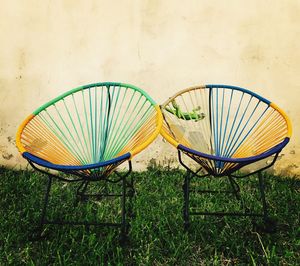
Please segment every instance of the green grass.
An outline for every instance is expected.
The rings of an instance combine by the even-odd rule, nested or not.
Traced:
[[[277,232],[269,234],[256,230],[250,218],[242,217],[193,217],[189,232],[184,232],[182,216],[182,190],[183,172],[178,170],[170,171],[158,168],[139,173],[134,173],[136,193],[133,204],[134,213],[129,234],[129,242],[124,247],[119,244],[119,231],[112,228],[95,228],[91,226],[89,230],[81,226],[45,226],[46,238],[41,241],[31,242],[30,237],[38,221],[47,179],[33,171],[13,171],[0,167],[0,265],[20,265],[24,264],[35,265],[178,265],[295,265],[300,264],[300,229],[299,224],[300,196],[299,180],[274,176],[267,176],[266,189],[271,216],[277,221]],[[118,200],[110,200],[102,203],[96,202],[74,204],[74,193],[77,185],[55,181],[51,195],[48,218],[61,217],[93,220],[94,218],[118,221],[115,217],[120,214]],[[222,194],[191,197],[192,205],[212,210],[239,209],[239,202]],[[251,209],[260,210],[260,205],[257,201],[257,178],[249,178],[238,181],[241,187],[243,200]],[[220,179],[203,180],[202,184],[206,187],[208,184],[216,189],[227,187],[227,183]]]

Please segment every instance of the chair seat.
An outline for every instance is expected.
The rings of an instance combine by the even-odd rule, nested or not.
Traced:
[[[28,116],[20,126],[17,134],[16,143],[20,152],[29,162],[38,164],[40,166],[60,171],[76,173],[82,175],[108,175],[121,163],[130,159],[149,145],[159,134],[162,123],[162,115],[158,106],[149,95],[139,88],[129,84],[110,82],[105,82],[86,85],[71,90],[43,105]]]
[[[246,89],[234,86],[224,85],[206,85],[204,86],[192,87],[179,92],[165,102],[161,107],[164,119],[164,123],[161,132],[164,138],[179,150],[197,162],[210,174],[219,176],[230,174],[244,166],[271,156],[280,152],[289,141],[291,133],[291,125],[287,116],[278,106],[266,99]]]
[[[195,161],[202,165],[205,170],[209,173],[216,176],[225,175],[234,172],[244,166],[269,157],[274,155],[281,151],[284,146],[289,142],[289,138],[285,138],[281,143],[273,147],[267,151],[257,155],[249,157],[241,158],[234,158],[222,157],[203,153],[199,151],[194,150],[183,145],[179,144],[177,148]]]
[[[251,163],[259,160],[264,159],[277,153],[281,151],[284,146],[289,142],[289,138],[285,138],[281,143],[262,153],[261,154],[249,157],[242,158],[224,157],[208,154],[203,153],[199,151],[194,150],[185,146],[181,144],[178,145],[178,149],[181,150],[187,154],[191,154],[191,155],[200,157],[206,159],[217,161],[235,163],[242,163],[240,164],[248,163],[246,164]]]
[[[100,163],[81,165],[65,165],[55,164],[43,159],[36,156],[28,152],[23,152],[23,157],[31,161],[32,162],[44,167],[55,170],[64,171],[77,171],[93,169],[101,168],[106,167],[112,165],[118,165],[127,160],[131,157],[131,154],[129,153],[124,154],[118,157],[114,158],[110,160],[99,162]]]

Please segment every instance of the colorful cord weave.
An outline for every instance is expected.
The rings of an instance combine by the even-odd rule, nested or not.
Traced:
[[[103,162],[111,161],[111,164],[118,164],[138,153],[152,142],[159,133],[162,122],[161,112],[155,102],[144,92],[140,89],[131,85],[118,83],[98,83],[84,86],[74,89],[64,94],[39,108],[23,122],[18,131],[16,140],[18,148],[25,158],[32,160],[36,159],[36,163],[55,169],[77,171],[100,167],[104,165],[108,168],[115,168],[107,165]]]
[[[179,92],[165,103],[161,107],[164,118],[164,123],[162,129],[162,134],[165,139],[199,163],[211,174],[216,175],[225,175],[234,171],[245,165],[261,159],[280,151],[287,143],[291,135],[291,125],[289,120],[285,113],[274,104],[254,93],[239,87],[220,85],[207,85],[200,87],[195,87]]]

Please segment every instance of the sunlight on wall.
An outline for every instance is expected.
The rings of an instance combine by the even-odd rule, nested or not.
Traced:
[[[300,76],[298,72],[300,60],[300,51],[298,41],[300,30],[300,1],[261,1],[257,0],[248,2],[232,1],[188,1],[184,3],[178,0],[110,1],[35,1],[3,1],[0,12],[1,45],[0,56],[0,152],[0,164],[12,166],[27,165],[17,152],[14,142],[17,127],[26,116],[45,102],[74,87],[94,82],[107,81],[119,81],[133,84],[147,91],[159,104],[177,91],[190,86],[211,83],[238,85],[254,91],[277,104],[288,113],[292,120],[294,131],[291,142],[284,151],[275,168],[276,172],[286,175],[300,174],[299,165],[300,144],[298,136],[300,107],[298,100],[300,85]],[[139,168],[143,169],[154,157],[158,162],[171,162],[176,165],[176,153],[173,148],[159,139],[149,148],[137,157]]]

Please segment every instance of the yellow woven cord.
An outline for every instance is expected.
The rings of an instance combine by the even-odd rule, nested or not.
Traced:
[[[162,114],[159,106],[155,104],[155,114],[153,115],[153,119],[154,117],[156,121],[156,127],[152,134],[146,138],[141,134],[146,133],[147,133],[147,131],[152,122],[154,126],[153,120],[150,118],[147,123],[143,126],[135,136],[129,143],[126,147],[130,148],[136,145],[133,144],[139,145],[135,147],[130,151],[131,157],[131,158],[138,153],[144,149],[148,146],[153,142],[160,132],[162,126],[163,120]],[[149,124],[148,126],[146,125]]]
[[[254,156],[261,154],[275,146],[281,142],[287,137],[290,137],[291,133],[291,126],[286,118],[286,116],[279,112],[279,108],[274,108],[275,105],[270,104],[272,108],[268,111],[259,124],[240,146],[232,157],[235,158],[242,158]]]
[[[272,103],[269,105],[279,112],[281,116],[285,119],[287,126],[287,137],[289,137],[290,138],[292,134],[292,127],[291,122],[289,118],[285,112],[274,103]]]
[[[36,156],[52,163],[57,164],[81,165],[81,164],[52,132],[48,128],[38,116],[35,116],[25,123],[26,127],[20,132],[20,136],[19,140],[23,148],[23,152],[27,151]]]
[[[118,156],[120,156],[125,153],[130,152],[136,147],[137,147],[147,140],[153,133],[155,131],[156,125],[156,109],[151,116],[147,119],[144,124],[138,131],[129,141],[117,155]]]
[[[21,136],[24,129],[28,122],[30,122],[35,116],[32,114],[28,116],[22,123],[19,127],[16,135],[16,145],[20,153],[22,154],[26,151],[21,141]]]

